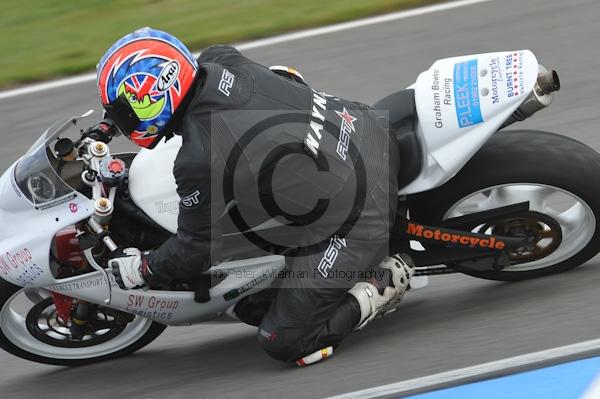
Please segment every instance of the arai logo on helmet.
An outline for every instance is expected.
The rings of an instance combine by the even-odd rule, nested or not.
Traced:
[[[174,84],[178,77],[180,68],[179,64],[176,60],[172,60],[164,66],[158,77],[156,85],[157,90],[163,92],[165,91]]]

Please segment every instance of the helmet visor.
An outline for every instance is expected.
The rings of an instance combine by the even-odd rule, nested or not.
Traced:
[[[124,93],[122,94],[111,103],[104,105],[104,107],[108,115],[115,123],[121,132],[129,138],[131,134],[141,122]]]

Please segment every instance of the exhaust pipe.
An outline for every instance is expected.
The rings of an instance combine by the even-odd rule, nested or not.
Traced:
[[[514,123],[525,120],[540,110],[549,106],[554,98],[554,92],[560,90],[560,81],[557,72],[553,70],[548,71],[545,67],[539,65],[538,77],[535,85],[531,93],[530,93],[519,107],[501,127],[501,129]]]
[[[540,95],[549,94],[560,90],[560,81],[557,72],[553,70],[547,71],[544,67],[540,65],[540,72],[539,72],[535,88],[539,90]]]

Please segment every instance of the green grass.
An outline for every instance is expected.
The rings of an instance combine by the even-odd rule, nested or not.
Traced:
[[[441,0],[242,0],[216,1],[194,0],[31,0],[1,0],[0,5],[0,89],[16,84],[41,80],[92,70],[106,49],[119,38],[137,28],[147,26],[167,31],[178,37],[193,50],[199,50],[211,44],[228,43],[269,36],[279,33],[358,18],[436,2]]]

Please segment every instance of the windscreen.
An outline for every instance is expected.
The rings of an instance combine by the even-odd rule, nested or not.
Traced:
[[[17,164],[15,171],[15,180],[20,190],[29,201],[36,206],[49,206],[66,201],[74,194],[74,189],[67,184],[65,180],[74,183],[78,182],[83,165],[81,161],[65,162],[56,158],[51,148],[59,137],[68,137],[72,135],[78,136],[77,117],[57,122],[39,137],[34,144]]]
[[[30,150],[27,155],[20,160],[17,165],[15,171],[15,179],[18,186],[21,191],[29,201],[36,205],[46,204],[66,196],[72,193],[73,189],[66,184],[57,173],[49,158],[54,156],[45,145],[39,145],[37,149]]]

